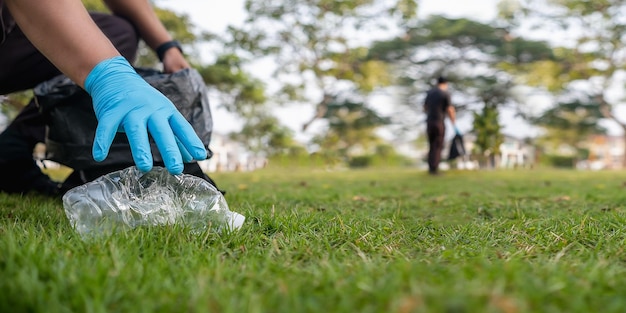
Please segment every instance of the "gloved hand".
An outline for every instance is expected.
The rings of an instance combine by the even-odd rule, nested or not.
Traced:
[[[457,135],[461,135],[461,133],[457,126],[455,124],[454,126],[455,134]]]
[[[94,108],[98,122],[92,152],[95,161],[103,161],[107,156],[114,137],[118,131],[125,132],[128,138],[134,161],[139,170],[145,172],[149,171],[153,165],[153,160],[150,148],[148,132],[152,135],[166,167],[171,174],[180,174],[183,170],[183,161],[189,162],[193,159],[202,160],[206,158],[207,152],[203,144],[189,123],[174,106],[172,102],[138,75],[129,63],[123,57],[119,56],[102,61],[93,68],[85,80],[85,89],[92,97]]]

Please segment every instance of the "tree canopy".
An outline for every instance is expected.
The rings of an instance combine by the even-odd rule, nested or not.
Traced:
[[[592,106],[597,106],[604,117],[614,122],[626,132],[626,120],[619,118],[616,113],[623,104],[620,98],[610,97],[608,93],[611,88],[624,85],[624,80],[621,76],[626,69],[626,21],[623,16],[626,11],[626,3],[622,1],[548,0],[519,0],[514,3],[521,9],[508,16],[512,26],[517,28],[530,27],[536,31],[550,32],[556,58],[537,65],[529,73],[528,82],[540,84],[558,96],[565,96],[583,89],[587,95],[585,102],[572,102],[567,106],[559,105],[556,109],[566,109],[576,104],[582,111]],[[626,166],[626,157],[623,162]]]

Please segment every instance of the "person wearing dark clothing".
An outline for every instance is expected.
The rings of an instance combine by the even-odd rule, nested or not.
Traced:
[[[456,112],[454,107],[451,103],[451,99],[448,90],[448,80],[442,76],[437,79],[437,85],[428,91],[424,103],[424,111],[427,115],[427,134],[429,142],[428,165],[430,175],[437,175],[442,152],[444,144],[445,130],[445,119],[446,114],[454,126],[455,124],[456,124]],[[455,130],[458,133],[455,125]]]
[[[92,153],[95,161],[102,161],[107,157],[113,138],[118,130],[123,130],[129,139],[134,162],[141,171],[149,171],[153,164],[149,146],[148,135],[154,138],[168,170],[173,174],[180,174],[187,159],[204,160],[208,153],[190,125],[167,98],[138,76],[132,67],[140,38],[159,55],[165,73],[172,73],[190,67],[177,43],[159,20],[148,0],[104,0],[112,14],[89,14],[79,0],[0,0],[0,95],[29,89],[60,74],[64,74],[86,91],[92,98],[98,122]],[[37,105],[33,102],[23,109],[6,130],[0,135],[0,191],[11,193],[23,193],[32,191],[47,195],[56,195],[62,192],[59,185],[41,172],[32,157],[34,145],[45,139],[45,123]]]
[[[60,192],[60,185],[42,173],[32,156],[35,144],[45,142],[45,122],[39,108],[35,102],[31,101],[18,115],[0,136],[0,169],[4,177],[0,182],[0,190],[8,192],[23,192],[31,190],[48,195],[53,195]],[[7,9],[2,7],[2,1],[0,0],[0,14],[2,14],[2,34],[0,45],[0,76],[0,95],[31,89],[40,83],[61,74],[59,70],[42,54],[38,51],[14,22]],[[139,37],[133,26],[126,20],[118,16],[101,13],[90,13],[91,18],[124,57],[131,62],[135,59]]]

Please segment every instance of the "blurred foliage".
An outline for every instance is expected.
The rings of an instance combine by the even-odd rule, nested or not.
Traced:
[[[230,46],[243,55],[250,55],[256,58],[267,57],[277,64],[272,76],[279,86],[271,96],[272,101],[279,104],[286,103],[316,106],[315,114],[302,128],[306,129],[314,120],[330,118],[327,112],[340,112],[328,107],[337,95],[348,93],[365,95],[380,87],[388,86],[391,82],[386,63],[378,60],[367,59],[368,50],[358,38],[368,38],[371,32],[388,30],[394,27],[411,24],[416,17],[417,2],[413,0],[385,1],[363,0],[336,1],[318,0],[293,1],[248,1],[244,2],[248,16],[242,27],[229,27]],[[328,128],[328,137],[347,135],[347,133],[334,133]],[[316,90],[317,95],[312,95],[304,90]],[[334,138],[338,141],[352,141],[346,138]]]
[[[231,134],[231,138],[244,144],[252,153],[264,155],[270,157],[277,155],[284,155],[298,151],[300,146],[293,138],[293,132],[288,128],[284,126],[274,117],[260,112],[256,117],[247,119],[245,124],[240,131]]]
[[[514,27],[553,33],[556,61],[533,69],[529,80],[538,82],[557,95],[563,95],[580,90],[585,90],[589,97],[599,107],[603,117],[614,121],[626,131],[626,120],[615,115],[623,103],[622,99],[610,99],[607,95],[608,90],[613,86],[625,84],[621,74],[626,68],[626,25],[623,14],[626,10],[626,2],[603,0],[596,1],[576,0],[519,0],[514,3],[521,9],[507,16],[509,23]],[[581,102],[581,108],[585,109],[585,103]],[[623,152],[626,154],[626,145]]]
[[[213,64],[197,66],[197,69],[203,77],[206,83],[220,92],[220,97],[222,105],[230,112],[234,112],[245,118],[251,117],[256,114],[257,110],[255,108],[264,104],[266,100],[265,89],[265,85],[259,80],[252,77],[243,69],[244,61],[238,56],[234,54],[225,54],[218,56]]]
[[[88,11],[99,12],[110,13],[110,11],[103,0],[82,0],[82,2],[85,7]]]
[[[349,160],[352,156],[366,153],[370,153],[372,148],[381,143],[381,139],[376,135],[375,131],[380,127],[389,124],[389,120],[381,116],[375,111],[369,108],[361,101],[352,99],[335,98],[328,102],[327,109],[323,117],[328,123],[328,129],[325,134],[314,136],[313,143],[319,146],[319,153],[343,162]]]
[[[271,114],[266,102],[265,85],[259,80],[252,77],[243,70],[244,63],[240,57],[234,54],[224,54],[219,56],[213,64],[196,67],[207,84],[217,91],[221,106],[241,118],[243,125],[240,131],[231,134],[231,138],[240,142],[253,153],[270,157],[277,154],[286,153],[298,145],[293,138],[293,132],[281,124],[279,120]]]
[[[491,166],[493,166],[493,157],[500,154],[500,146],[504,141],[504,137],[501,132],[502,127],[499,121],[499,112],[496,106],[485,106],[481,112],[474,112],[473,114],[474,118],[473,123],[474,130],[476,134],[475,149],[474,153],[477,153],[479,156],[487,158],[491,161]]]
[[[532,123],[543,128],[547,132],[539,139],[539,143],[552,151],[556,151],[560,145],[564,144],[578,151],[578,155],[574,156],[580,159],[585,159],[584,150],[584,143],[588,140],[591,135],[606,134],[606,129],[600,126],[599,122],[603,117],[598,103],[588,98],[584,98],[560,102],[554,107],[549,109],[540,116],[529,119]]]

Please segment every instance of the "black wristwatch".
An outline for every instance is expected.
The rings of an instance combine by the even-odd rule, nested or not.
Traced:
[[[163,62],[163,57],[164,59],[165,52],[171,48],[177,48],[182,54],[183,52],[182,48],[179,42],[175,40],[174,40],[163,43],[156,48],[156,53],[160,61]]]

